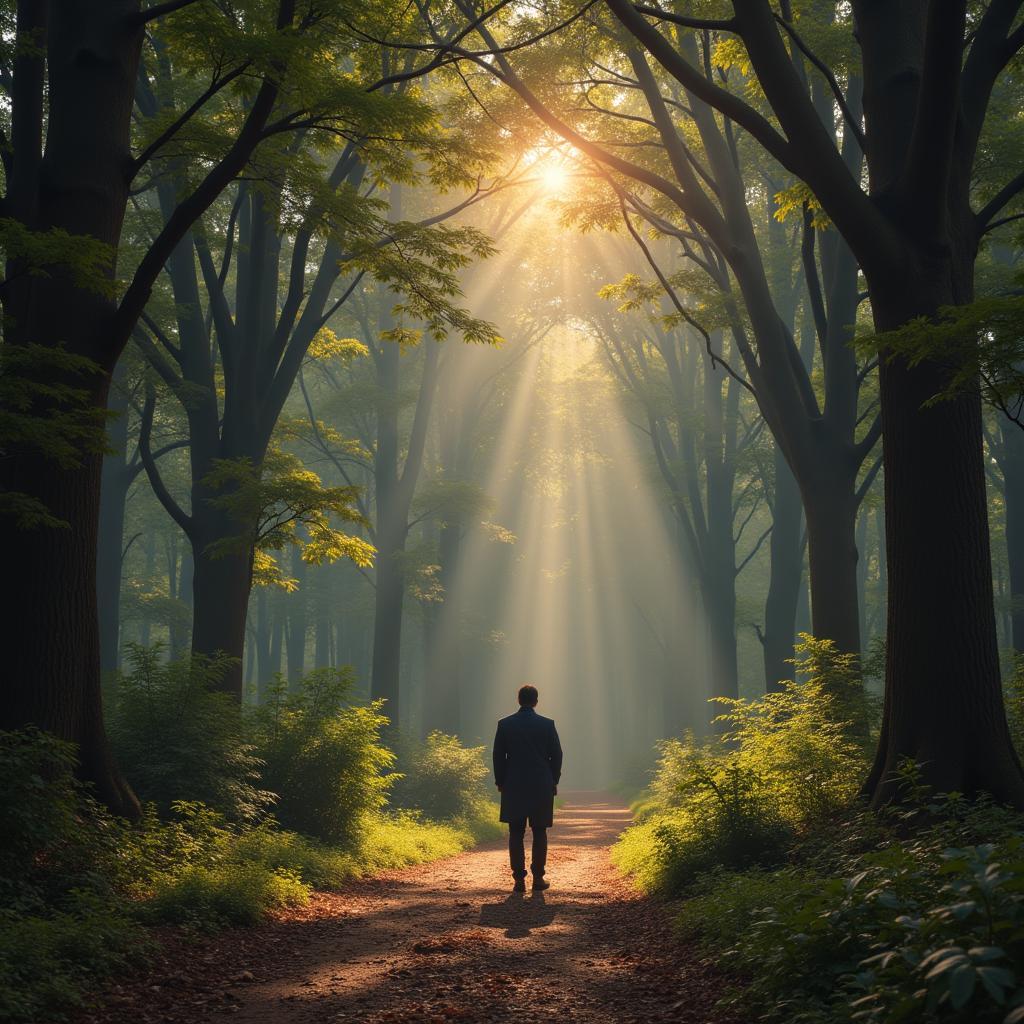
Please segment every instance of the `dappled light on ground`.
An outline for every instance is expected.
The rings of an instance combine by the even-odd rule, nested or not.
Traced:
[[[320,1021],[355,1021],[379,1024],[444,1021],[489,1022],[495,1021],[662,1022],[710,1022],[719,984],[694,951],[681,949],[663,908],[636,893],[609,865],[608,847],[629,822],[628,810],[597,794],[577,793],[556,814],[549,855],[550,890],[542,894],[512,894],[504,842],[492,843],[460,856],[355,883],[340,893],[320,894],[307,909],[288,912],[266,926],[187,944],[175,938],[152,973],[131,987],[109,991],[105,1008],[82,1019],[95,1024],[207,1021],[228,1013],[238,1024],[313,1024]]]

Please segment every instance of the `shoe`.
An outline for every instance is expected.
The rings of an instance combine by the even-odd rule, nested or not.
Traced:
[[[542,878],[534,878],[532,885],[532,891],[543,891],[550,888],[550,883]]]
[[[516,879],[513,888],[513,892],[521,893],[526,891],[526,886],[525,879]]]

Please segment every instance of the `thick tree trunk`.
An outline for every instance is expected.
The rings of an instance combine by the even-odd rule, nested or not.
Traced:
[[[897,795],[894,773],[905,758],[919,763],[924,782],[938,792],[989,793],[1000,801],[1024,807],[1024,776],[1008,732],[1002,697],[995,623],[979,396],[966,394],[927,408],[923,404],[945,386],[946,371],[927,362],[910,369],[900,359],[881,360],[880,389],[885,458],[886,542],[889,585],[885,706],[879,749],[865,790],[876,807]],[[911,279],[898,295],[876,286],[872,296],[877,329],[890,329],[953,300],[945,273]],[[963,287],[960,299],[969,302],[969,288]]]
[[[192,654],[210,657],[225,653],[231,659],[217,687],[241,701],[243,693],[243,663],[248,605],[251,592],[253,549],[239,545],[219,550],[210,546],[226,538],[241,537],[253,532],[220,511],[209,507],[209,493],[201,483],[193,492],[192,543],[194,565],[193,576],[193,613]]]
[[[780,449],[775,447],[775,493],[772,534],[770,538],[770,558],[771,564],[768,593],[765,605],[765,623],[763,645],[766,692],[780,689],[780,681],[791,678],[794,671],[788,660],[792,659],[796,630],[796,616],[803,571],[803,550],[801,542],[802,506],[798,485]]]
[[[738,698],[738,663],[736,639],[736,599],[735,570],[718,574],[710,587],[704,591],[704,603],[708,621],[708,631],[710,646],[710,696]],[[711,705],[711,716],[717,715],[721,709],[716,705]]]
[[[0,703],[0,729],[17,729],[32,724],[78,744],[81,777],[93,784],[96,796],[118,814],[133,817],[139,814],[139,805],[113,764],[105,734],[101,703],[99,634],[96,597],[96,559],[98,528],[98,502],[102,457],[88,454],[79,466],[55,474],[53,467],[36,460],[19,460],[16,477],[17,488],[43,501],[52,513],[69,523],[68,528],[48,530],[30,542],[24,537],[9,546],[5,567],[11,581],[17,581],[17,599],[12,601],[3,619],[5,642],[4,699]]]
[[[852,480],[843,481],[824,478],[819,485],[804,491],[804,503],[807,525],[812,631],[818,639],[830,639],[840,653],[860,653],[857,571],[858,554],[855,539],[857,501],[852,490]]]

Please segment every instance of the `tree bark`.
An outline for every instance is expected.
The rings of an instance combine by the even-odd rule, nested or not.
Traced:
[[[101,673],[106,676],[117,671],[120,665],[120,605],[126,502],[131,476],[125,461],[128,434],[127,400],[115,391],[109,408],[115,417],[108,428],[108,444],[112,451],[104,457],[102,467],[96,586],[98,610]]]
[[[792,678],[793,668],[789,662],[792,658],[796,633],[796,619],[800,588],[803,577],[803,547],[801,541],[803,510],[798,485],[780,449],[775,447],[775,490],[770,549],[771,566],[768,593],[765,605],[765,623],[763,646],[766,692],[781,690],[780,681]]]
[[[117,248],[128,195],[123,169],[129,155],[129,128],[142,35],[141,26],[131,27],[126,18],[139,7],[137,0],[107,3],[18,4],[18,31],[23,45],[15,62],[17,104],[13,114],[14,169],[8,180],[8,210],[32,231],[58,227]],[[119,814],[138,815],[138,804],[113,766],[103,728],[100,691],[100,650],[96,576],[102,455],[86,452],[77,467],[61,468],[33,454],[5,459],[0,486],[33,497],[70,525],[12,545],[7,570],[19,586],[18,599],[3,620],[8,694],[0,715],[0,728],[15,728],[31,723],[78,744],[81,775],[95,786],[97,796]],[[114,312],[114,301],[93,289],[78,286],[67,269],[54,268],[46,275],[23,275],[4,290],[5,344],[64,344],[69,352],[92,359],[98,370],[89,380],[69,379],[66,383],[87,389],[90,407],[106,408],[110,375],[122,349],[108,337]],[[47,79],[45,149],[42,154],[44,75]]]
[[[1015,652],[1024,653],[1024,431],[1014,423],[1000,422],[1001,448],[999,455],[999,465],[1002,472],[1009,585],[1011,601],[1011,642]]]
[[[979,395],[964,394],[936,406],[924,407],[927,400],[944,388],[948,371],[927,361],[911,369],[899,358],[881,361],[880,388],[885,458],[886,538],[889,583],[885,709],[879,748],[865,790],[876,807],[899,795],[894,773],[907,758],[920,764],[923,781],[937,792],[959,792],[971,797],[986,791],[999,801],[1024,807],[1024,775],[1010,738],[1003,705],[995,621]],[[949,264],[927,273],[918,272],[893,292],[891,285],[873,288],[873,306],[878,330],[892,329],[915,316],[934,315],[940,306],[970,299],[969,275],[960,274],[960,295],[951,294]]]

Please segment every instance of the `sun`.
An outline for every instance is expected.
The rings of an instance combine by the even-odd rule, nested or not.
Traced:
[[[548,193],[557,193],[565,191],[569,180],[569,175],[568,171],[562,162],[544,161],[543,166],[538,166],[538,177],[541,188]]]
[[[527,151],[525,161],[529,170],[529,178],[540,191],[548,195],[554,195],[568,191],[571,184],[573,166],[570,154],[563,149],[539,146]]]

